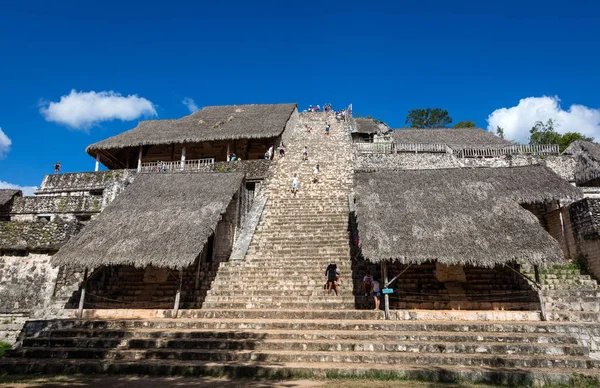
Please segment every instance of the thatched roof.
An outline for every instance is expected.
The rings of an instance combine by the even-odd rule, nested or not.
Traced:
[[[379,125],[372,120],[373,119],[365,118],[358,118],[354,119],[356,123],[356,132],[354,133],[369,134],[377,134],[379,130]]]
[[[12,200],[16,196],[22,196],[22,192],[20,190],[10,189],[0,189],[0,207],[4,206],[5,205]]]
[[[574,171],[575,180],[578,185],[584,185],[589,182],[600,178],[600,144],[593,142],[577,140],[570,145],[563,153],[566,154],[573,155],[577,163]]]
[[[370,173],[359,173],[355,174],[357,218],[363,256],[370,261],[397,260],[403,263],[417,263],[433,260],[446,264],[469,264],[488,267],[521,259],[537,264],[560,262],[563,257],[558,244],[542,227],[536,217],[518,204],[582,197],[579,191],[547,168],[540,166],[527,167],[389,171]]]
[[[296,104],[254,104],[248,105],[211,106],[206,107],[180,119],[140,121],[136,128],[88,146],[86,150],[92,156],[99,150],[117,149],[147,145],[194,143],[206,141],[261,138],[270,138],[279,136],[283,131],[291,115],[296,108]]]
[[[505,140],[488,131],[476,128],[452,128],[430,129],[408,129],[397,129],[392,132],[392,137],[396,143],[429,144],[445,144],[452,148],[479,147],[491,147],[504,146],[513,144],[512,142]]]
[[[112,202],[74,239],[68,242],[52,259],[56,265],[86,266],[92,268],[102,265],[132,265],[140,268],[149,265],[160,267],[179,268],[192,264],[213,232],[231,200],[243,181],[244,175],[240,173],[182,173],[178,174],[142,174]]]

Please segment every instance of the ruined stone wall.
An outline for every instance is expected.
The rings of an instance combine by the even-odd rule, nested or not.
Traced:
[[[53,295],[54,287],[58,273],[58,268],[52,266],[50,260],[52,255],[45,253],[28,253],[24,255],[18,254],[7,254],[0,256],[0,296],[0,312],[5,313],[28,312],[35,308],[49,304],[51,296]]]
[[[16,221],[36,221],[38,215],[43,215],[50,214],[54,217],[58,217],[64,221],[70,221],[75,220],[77,215],[90,215],[99,213],[103,205],[103,196],[99,195],[90,195],[86,196],[45,196],[25,197],[17,198],[11,210],[11,220]]]
[[[585,198],[570,205],[569,210],[570,221],[575,239],[576,249],[577,254],[584,259],[589,272],[597,279],[600,279],[600,199]]]
[[[58,268],[52,266],[50,262],[50,254],[14,252],[13,254],[5,254],[0,257],[0,341],[11,343],[15,342],[19,332],[26,321],[35,312],[41,313],[51,302],[55,283],[58,272]]]
[[[42,196],[43,195],[61,195],[65,196],[69,195],[73,196],[78,195],[90,195],[90,191],[99,191],[103,190],[117,182],[132,182],[136,174],[136,170],[111,170],[107,171],[58,174],[47,175],[44,179],[40,188],[36,191],[36,195]]]
[[[51,222],[40,221],[32,222],[10,221],[8,222],[0,222],[0,251],[7,252],[5,251],[19,250],[26,251],[53,250],[57,249],[81,229],[82,225],[76,222],[61,222],[63,221]]]
[[[359,154],[355,160],[355,168],[359,170],[372,170],[389,169],[400,170],[457,168],[466,167],[512,167],[534,165],[545,165],[551,169],[560,176],[569,181],[574,181],[574,172],[575,162],[573,158],[569,156],[549,156],[541,157],[530,155],[510,155],[492,158],[461,158],[445,153],[399,153],[395,154]]]

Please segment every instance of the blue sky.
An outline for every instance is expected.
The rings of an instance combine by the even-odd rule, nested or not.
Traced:
[[[577,130],[600,137],[600,27],[600,5],[593,1],[470,1],[368,2],[201,2],[105,1],[92,3],[66,0],[60,2],[0,0],[0,123],[1,185],[36,186],[59,159],[65,172],[91,170],[95,161],[84,152],[87,145],[134,127],[139,119],[180,117],[190,112],[182,100],[192,98],[197,106],[245,103],[299,102],[300,108],[329,101],[337,108],[352,102],[357,113],[379,117],[393,127],[402,127],[408,110],[414,108],[439,107],[447,109],[455,122],[472,119],[482,129],[502,124],[513,139],[526,141],[526,132],[536,119],[556,118],[564,131]],[[62,104],[58,103],[73,90],[77,91]]]

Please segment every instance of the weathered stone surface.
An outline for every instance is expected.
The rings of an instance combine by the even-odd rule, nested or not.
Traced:
[[[58,193],[74,195],[78,192],[82,195],[91,190],[101,190],[117,182],[129,181],[135,178],[136,170],[110,170],[106,171],[79,173],[70,173],[46,175],[41,186],[36,192],[37,195],[49,195]]]
[[[91,195],[87,196],[33,196],[17,198],[14,202],[11,212],[11,220],[17,220],[24,221],[28,219],[34,221],[37,214],[63,214],[74,213],[79,214],[83,213],[88,214],[99,213],[103,205],[103,196],[97,195]]]
[[[0,312],[27,312],[36,307],[43,306],[49,302],[53,294],[54,285],[58,272],[58,268],[52,266],[50,262],[51,256],[47,254],[42,254],[30,253],[25,256],[16,255],[14,256],[5,255],[0,257]]]
[[[59,220],[54,222],[40,221],[31,222],[25,221],[16,221],[0,222],[0,250],[56,250],[72,236],[79,232],[82,225],[76,222],[64,222]]]
[[[548,156],[542,157],[530,155],[510,155],[501,157],[487,158],[460,158],[453,155],[442,153],[400,153],[396,154],[369,154],[357,155],[355,166],[357,170],[401,169],[436,169],[470,167],[511,167],[533,165],[544,165],[548,167],[564,179],[573,181],[575,162],[573,158],[569,156]]]

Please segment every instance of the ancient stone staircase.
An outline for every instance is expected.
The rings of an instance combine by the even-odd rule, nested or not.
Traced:
[[[600,322],[600,292],[597,281],[593,279],[588,275],[582,274],[580,269],[572,265],[567,266],[558,266],[542,269],[539,274],[548,316],[550,320],[560,321],[583,322]]]
[[[302,115],[284,158],[275,160],[275,172],[267,187],[269,198],[244,260],[222,263],[200,309],[180,310],[177,319],[171,319],[171,310],[159,312],[146,319],[100,319],[91,311],[85,311],[87,318],[29,322],[21,334],[21,347],[9,352],[9,357],[0,361],[0,373],[116,373],[166,375],[218,375],[272,377],[277,378],[317,376],[323,377],[350,376],[409,378],[454,381],[461,379],[513,385],[572,381],[573,376],[582,375],[585,381],[598,378],[600,361],[590,356],[590,350],[599,354],[600,327],[596,324],[557,322],[532,322],[529,314],[498,311],[491,314],[478,311],[434,314],[426,311],[398,310],[393,321],[383,320],[383,313],[361,308],[372,308],[372,301],[362,295],[360,279],[367,265],[351,259],[348,231],[348,197],[352,183],[350,135],[332,115],[310,113]],[[325,266],[332,261],[337,263],[343,278],[342,296],[327,296],[323,290]],[[430,274],[409,271],[404,278],[406,291],[423,289],[414,285],[434,284]],[[296,198],[291,195],[291,176],[295,172],[299,175],[300,187]],[[312,169],[317,162],[321,165],[320,183],[312,184]],[[309,162],[302,162],[303,145],[309,146]],[[425,300],[413,305],[398,305],[404,308],[429,306]],[[333,126],[328,138],[324,130],[326,120]],[[306,132],[305,124],[313,127],[313,133]]]
[[[289,377],[324,376],[412,377],[448,381],[463,379],[515,385],[550,382],[567,382],[576,374],[584,375],[586,379],[598,378],[600,362],[589,357],[588,348],[581,338],[600,329],[595,325],[568,325],[550,322],[496,322],[390,321],[359,319],[291,319],[285,312],[280,319],[242,318],[205,318],[166,320],[65,320],[29,322],[22,334],[23,347],[9,352],[9,358],[0,360],[0,374],[7,371],[24,374],[41,373],[127,373],[159,375],[175,375],[225,374],[235,376]]]
[[[267,187],[268,201],[245,258],[242,262],[231,262],[223,263],[203,305],[203,309],[290,309],[294,310],[317,309],[325,310],[354,309],[357,302],[353,294],[353,284],[348,231],[348,197],[352,188],[351,137],[342,122],[337,122],[331,113],[306,113],[301,115],[290,142],[286,147],[286,157],[275,156],[275,171]],[[324,272],[329,262],[335,262],[342,276],[341,296],[327,295],[323,288],[325,281]],[[299,184],[298,193],[294,196],[291,191],[292,176],[295,172],[298,176]],[[320,167],[317,183],[313,183],[313,170],[317,163]],[[303,160],[304,145],[308,147],[309,157],[307,162]],[[330,134],[326,136],[325,127],[328,122],[331,127]],[[368,306],[367,300],[363,297],[362,304]]]

